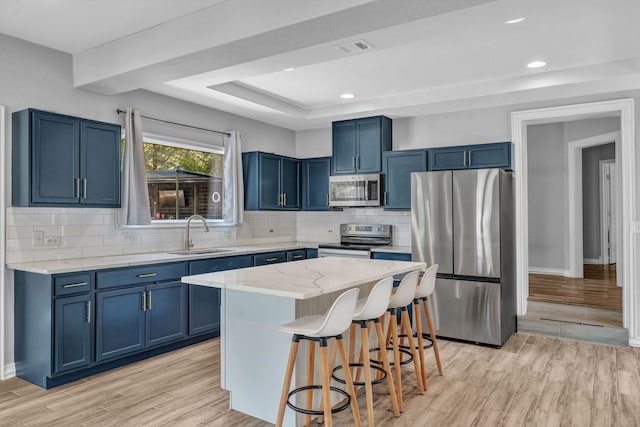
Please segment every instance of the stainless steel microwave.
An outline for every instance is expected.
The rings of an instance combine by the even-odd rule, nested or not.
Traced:
[[[351,207],[380,206],[380,174],[364,174],[362,175],[342,175],[330,176],[329,181],[329,205],[337,207]]]

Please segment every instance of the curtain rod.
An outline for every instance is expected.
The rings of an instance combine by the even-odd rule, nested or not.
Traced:
[[[219,134],[229,136],[231,136],[231,134],[227,132],[198,127],[179,123],[151,117],[141,115],[141,117],[147,119],[165,123],[185,127],[205,131]],[[117,109],[117,114],[124,114],[127,112],[121,109]]]

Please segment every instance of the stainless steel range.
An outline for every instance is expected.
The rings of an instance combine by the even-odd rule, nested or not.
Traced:
[[[341,224],[340,229],[341,240],[339,244],[323,244],[319,245],[318,256],[323,257],[331,256],[357,258],[370,258],[370,250],[372,246],[391,245],[391,225],[385,224]]]

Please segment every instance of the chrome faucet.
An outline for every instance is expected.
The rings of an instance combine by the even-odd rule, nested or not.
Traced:
[[[200,215],[192,215],[187,219],[186,226],[186,231],[185,250],[189,252],[190,248],[194,246],[190,238],[190,223],[192,219],[200,219],[203,223],[205,232],[209,232],[209,229],[205,218]]]

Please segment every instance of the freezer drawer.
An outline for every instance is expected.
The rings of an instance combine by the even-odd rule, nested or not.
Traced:
[[[437,278],[435,289],[429,300],[431,314],[437,336],[452,338],[494,345],[502,345],[501,326],[501,310],[500,299],[501,283],[467,281]]]

